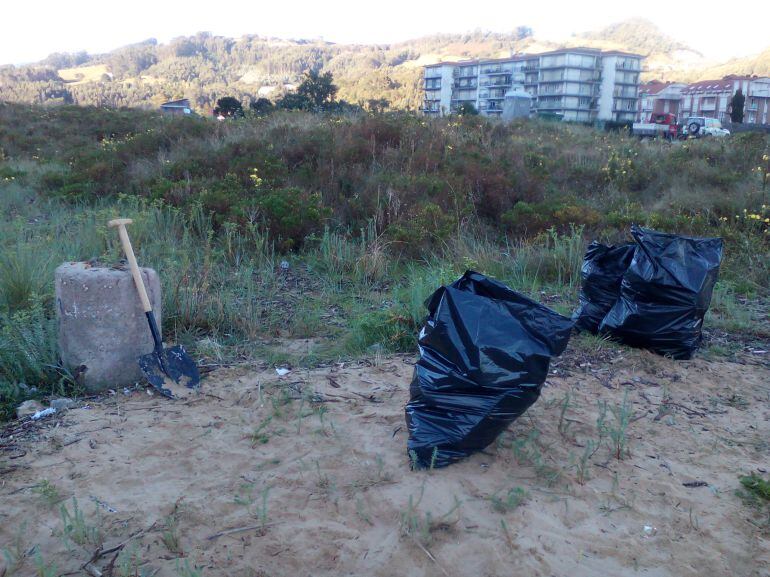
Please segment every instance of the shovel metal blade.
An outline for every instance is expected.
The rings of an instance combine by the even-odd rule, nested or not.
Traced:
[[[170,398],[183,398],[190,395],[192,391],[199,386],[200,376],[197,365],[182,346],[178,345],[168,349],[163,349],[161,354],[154,352],[140,357],[139,364],[146,378],[155,389],[163,395]]]

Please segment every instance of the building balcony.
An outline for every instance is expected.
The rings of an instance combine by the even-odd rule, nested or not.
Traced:
[[[598,92],[587,93],[583,92],[563,91],[557,91],[555,92],[540,92],[540,95],[544,97],[552,96],[556,96],[560,97],[564,96],[586,98],[595,98],[599,96]]]
[[[459,90],[473,90],[477,89],[477,85],[475,83],[471,84],[461,84],[456,82],[453,84],[453,88]]]
[[[557,80],[541,80],[541,82],[565,82],[576,83],[581,84],[594,85],[601,82],[601,78],[598,76],[591,78],[573,78],[565,77],[561,79]]]
[[[423,86],[423,90],[428,91],[437,91],[441,89],[441,86],[439,85],[437,86]]]
[[[561,64],[557,65],[540,65],[539,70],[567,69],[587,70],[594,71],[601,71],[601,65],[585,66],[566,64]]]
[[[542,79],[538,82],[541,84],[562,84],[567,83],[574,84],[578,84],[590,87],[595,90],[596,85],[600,83],[599,79],[595,80],[583,80],[563,78],[561,79],[554,79],[544,80]]]

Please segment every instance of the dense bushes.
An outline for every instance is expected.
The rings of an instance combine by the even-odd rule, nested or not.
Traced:
[[[164,330],[172,341],[185,343],[203,356],[228,354],[287,362],[281,339],[309,338],[326,342],[327,349],[311,353],[325,359],[383,350],[413,350],[415,332],[422,321],[424,299],[441,283],[450,281],[470,267],[530,294],[562,295],[552,304],[566,314],[574,303],[585,240],[620,241],[632,223],[688,234],[722,236],[727,246],[712,319],[719,327],[766,335],[768,288],[770,284],[770,152],[766,135],[744,134],[727,139],[668,143],[644,142],[579,126],[537,122],[496,123],[477,117],[431,120],[399,113],[338,116],[275,112],[265,117],[216,122],[200,119],[174,119],[138,112],[70,108],[44,109],[0,104],[0,422],[23,398],[71,392],[72,378],[57,363],[52,276],[60,261],[97,259],[112,263],[121,253],[107,222],[118,214],[133,217],[132,238],[141,261],[162,270]]]
[[[726,223],[743,226],[735,215],[756,214],[770,199],[763,197],[763,176],[756,173],[769,149],[766,134],[744,133],[731,138],[670,143],[638,141],[622,133],[610,133],[581,126],[531,121],[504,124],[473,116],[432,120],[406,114],[317,115],[293,112],[221,122],[192,118],[168,118],[146,113],[64,107],[51,109],[8,105],[0,106],[2,125],[0,145],[6,157],[40,160],[48,168],[40,183],[43,190],[62,198],[85,199],[122,193],[159,200],[188,212],[198,205],[213,213],[216,227],[228,222],[266,226],[278,249],[299,248],[307,235],[320,233],[325,226],[355,232],[373,222],[385,239],[413,255],[439,246],[468,226],[492,229],[498,236],[533,236],[551,227],[564,232],[572,224],[584,226],[588,233],[626,228],[630,222],[676,226],[683,232],[717,231]]]

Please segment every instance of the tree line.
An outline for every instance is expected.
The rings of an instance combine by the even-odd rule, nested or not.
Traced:
[[[260,87],[269,87],[274,91],[268,96],[275,105],[291,92],[285,85],[299,85],[307,71],[332,74],[338,87],[337,97],[347,102],[365,105],[371,100],[387,100],[393,108],[417,110],[420,106],[422,67],[411,63],[426,54],[441,54],[451,49],[452,53],[474,57],[492,56],[502,51],[521,49],[521,42],[532,33],[527,27],[508,33],[475,32],[468,34],[442,34],[390,45],[341,45],[320,41],[282,40],[253,36],[234,39],[203,33],[175,39],[165,45],[151,39],[100,55],[55,53],[37,64],[18,67],[0,65],[0,101],[36,103],[60,102],[84,105],[152,108],[166,100],[188,98],[195,109],[210,111],[222,95],[230,95],[248,104],[258,100]],[[102,65],[106,72],[99,77],[80,82],[66,82],[58,75],[61,69]]]
[[[320,73],[316,71],[308,71],[302,82],[295,91],[289,92],[274,102],[269,99],[261,97],[251,101],[248,108],[257,115],[267,115],[275,109],[317,112],[343,112],[363,109],[377,113],[385,111],[390,105],[389,100],[382,98],[370,99],[364,103],[353,104],[343,100],[335,100],[339,89],[334,83],[334,79],[331,72]],[[241,117],[245,115],[242,101],[233,96],[226,96],[217,100],[213,114],[221,118],[228,118]]]

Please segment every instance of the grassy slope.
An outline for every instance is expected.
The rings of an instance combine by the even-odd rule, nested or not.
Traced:
[[[259,359],[269,362],[312,362],[388,350],[412,350],[425,299],[435,288],[470,268],[485,272],[567,314],[575,305],[584,242],[589,238],[621,239],[632,220],[677,232],[724,236],[728,247],[708,323],[709,328],[766,337],[767,307],[757,300],[768,296],[770,255],[761,176],[755,169],[769,149],[765,135],[745,135],[727,140],[658,145],[574,126],[526,123],[506,127],[476,119],[427,121],[399,115],[334,118],[297,114],[227,123],[163,119],[146,113],[65,108],[50,110],[0,106],[0,115],[23,120],[4,124],[0,139],[0,245],[3,249],[0,265],[0,392],[7,410],[37,386],[40,394],[67,391],[68,377],[58,366],[52,312],[52,271],[61,261],[93,259],[114,262],[121,254],[106,220],[117,215],[133,217],[132,235],[141,261],[162,271],[165,333],[171,340],[186,343],[204,360]],[[305,228],[292,228],[290,216],[309,207],[301,202],[320,202],[323,218],[304,220]],[[719,337],[718,350],[729,353],[742,339]],[[298,190],[300,203],[287,209],[275,202]],[[282,259],[291,263],[286,274],[277,265]],[[301,348],[290,345],[298,339],[311,339]],[[279,254],[291,244],[301,249]]]

